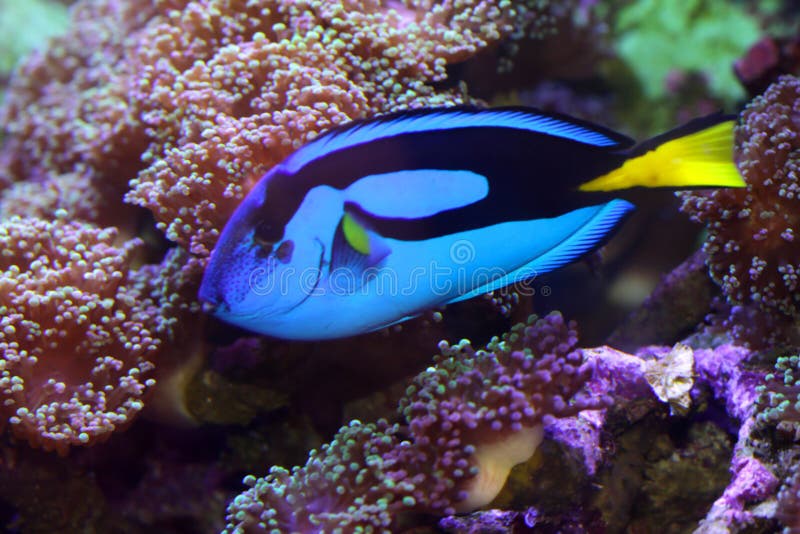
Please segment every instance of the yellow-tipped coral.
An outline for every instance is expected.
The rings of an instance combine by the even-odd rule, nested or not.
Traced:
[[[514,328],[511,333],[491,341],[484,350],[474,350],[467,340],[453,346],[443,342],[434,366],[416,376],[398,405],[404,424],[363,424],[355,420],[341,429],[330,443],[310,453],[307,463],[290,471],[274,466],[265,478],[246,477],[245,484],[251,487],[229,505],[227,532],[322,531],[360,531],[390,532],[403,511],[445,515],[485,506],[498,494],[512,466],[529,458],[543,439],[543,418],[570,416],[583,409],[601,407],[605,400],[592,400],[579,392],[592,370],[576,347],[577,337],[573,326],[556,313]]]
[[[14,434],[35,446],[64,453],[73,445],[86,445],[107,439],[115,429],[126,426],[143,407],[144,394],[154,385],[152,360],[161,342],[152,331],[153,324],[136,309],[136,292],[132,289],[129,271],[132,255],[141,242],[133,240],[120,247],[113,246],[116,230],[95,228],[82,223],[52,222],[14,217],[0,224],[0,410],[0,428],[7,420]]]
[[[150,209],[167,237],[199,255],[207,254],[232,209],[263,173],[309,139],[342,122],[403,108],[462,103],[466,97],[457,88],[439,89],[432,85],[447,79],[447,66],[463,61],[516,32],[545,25],[546,2],[494,0],[421,1],[277,0],[250,3],[243,0],[160,0],[143,4],[134,0],[82,0],[73,9],[70,33],[55,40],[48,50],[30,57],[10,86],[9,97],[0,114],[6,140],[0,151],[0,200],[0,213],[17,213],[14,200],[41,191],[47,193],[43,202],[29,202],[39,216],[61,207],[80,219],[121,226],[130,216],[120,200],[130,185],[127,202]],[[80,190],[101,192],[82,201],[60,186],[68,175]]]

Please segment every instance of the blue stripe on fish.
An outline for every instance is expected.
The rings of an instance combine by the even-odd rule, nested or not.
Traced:
[[[517,108],[481,109],[461,107],[452,109],[423,110],[385,116],[375,120],[350,123],[345,127],[332,130],[312,141],[286,159],[282,165],[289,172],[297,172],[308,164],[333,152],[384,139],[406,134],[465,128],[509,128],[544,134],[595,146],[610,147],[629,144],[629,140],[613,132],[582,121],[553,114],[538,113],[528,109]]]

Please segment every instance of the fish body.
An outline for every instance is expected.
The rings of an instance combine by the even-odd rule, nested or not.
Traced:
[[[625,187],[738,186],[743,183],[732,161],[732,120],[719,116],[707,117],[635,148],[633,140],[605,128],[574,119],[521,108],[487,110],[448,108],[405,112],[347,125],[319,136],[269,171],[243,200],[224,229],[210,259],[200,290],[200,298],[214,306],[214,313],[222,319],[260,333],[287,339],[324,339],[356,335],[395,324],[431,308],[463,300],[522,281],[566,265],[601,246],[634,206],[608,193]]]

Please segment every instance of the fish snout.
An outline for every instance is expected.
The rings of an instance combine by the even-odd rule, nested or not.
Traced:
[[[198,291],[198,299],[207,307],[211,308],[211,313],[225,312],[230,311],[230,306],[218,286],[210,282],[210,278],[205,276]]]

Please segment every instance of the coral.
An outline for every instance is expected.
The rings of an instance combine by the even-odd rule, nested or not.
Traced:
[[[763,375],[759,370],[750,368],[746,363],[752,358],[752,353],[744,347],[726,343],[712,348],[702,348],[694,351],[696,383],[710,389],[717,401],[723,402],[728,416],[739,421],[737,440],[734,446],[730,467],[731,479],[726,489],[714,503],[704,519],[699,524],[698,532],[740,531],[746,525],[752,525],[758,520],[757,511],[751,504],[761,502],[773,496],[779,481],[762,459],[758,458],[753,443],[753,431],[756,425],[757,388],[763,381]]]
[[[746,443],[740,440],[735,447],[734,457],[731,463],[730,471],[732,475],[731,481],[721,496],[714,503],[704,519],[700,523],[696,531],[704,533],[743,531],[747,526],[756,525],[760,518],[759,510],[751,504],[762,502],[774,495],[779,483],[778,479],[763,462],[748,454],[742,454]]]
[[[795,75],[800,74],[800,35],[788,38],[776,38],[768,36],[764,37],[757,42],[740,58],[734,64],[734,71],[739,80],[751,96],[763,93],[771,83],[775,82],[780,75],[789,74]]]
[[[41,46],[49,38],[63,32],[66,28],[68,20],[67,11],[64,5],[51,0],[30,0],[23,2],[12,0],[0,0],[0,80],[13,69],[19,59],[32,50]]]
[[[795,355],[778,358],[773,371],[765,376],[764,384],[757,386],[759,413],[756,420],[761,424],[776,427],[779,432],[789,434],[795,441],[800,441],[800,357]]]
[[[131,269],[143,245],[138,238],[117,245],[119,237],[115,228],[100,229],[86,223],[68,222],[65,212],[59,211],[54,222],[14,216],[0,224],[2,251],[0,258],[0,350],[0,395],[3,400],[1,427],[7,418],[14,433],[38,447],[65,453],[70,445],[90,445],[107,439],[114,430],[125,426],[143,409],[145,396],[165,413],[183,402],[172,398],[183,394],[173,377],[182,375],[186,367],[202,362],[203,349],[196,344],[196,333],[203,323],[195,297],[202,262],[179,249],[170,249],[162,263]],[[163,384],[151,398],[157,378]]]
[[[0,121],[6,137],[0,151],[0,203],[0,214],[6,216],[12,213],[51,218],[56,209],[66,209],[71,217],[104,225],[129,226],[135,219],[120,201],[129,181],[142,165],[140,160],[147,141],[134,104],[130,99],[126,63],[127,41],[155,13],[151,3],[88,0],[75,5],[71,12],[71,26],[66,34],[53,40],[45,51],[34,52],[21,65],[9,85],[7,97],[0,112]],[[17,205],[18,199],[25,199],[26,210],[23,214]]]
[[[461,0],[445,3],[330,0],[278,0],[256,3],[239,0],[161,0],[144,5],[132,0],[87,0],[76,5],[70,34],[56,40],[46,53],[33,55],[10,85],[9,99],[0,117],[8,135],[0,160],[0,183],[14,182],[1,211],[21,195],[13,188],[44,189],[50,201],[38,207],[40,213],[52,209],[54,195],[58,206],[83,219],[120,225],[117,202],[73,206],[68,194],[52,184],[63,175],[74,174],[88,187],[101,190],[103,198],[119,198],[131,180],[127,201],[150,209],[167,237],[199,255],[207,254],[230,212],[264,172],[318,133],[344,122],[400,108],[460,103],[466,98],[457,89],[435,89],[431,84],[447,79],[446,65],[465,60],[487,46],[518,32],[535,31],[547,21],[537,15],[547,3],[531,0],[515,3],[504,0]]]
[[[504,93],[520,88],[529,88],[547,80],[584,81],[597,75],[599,65],[612,54],[608,39],[608,26],[599,15],[600,7],[596,1],[576,0],[563,0],[540,6],[542,11],[536,19],[539,23],[534,32],[515,31],[511,39],[499,42],[497,46],[490,46],[468,61],[456,67],[459,76],[467,85],[471,95],[496,102],[497,97],[505,98]],[[541,23],[548,20],[547,26],[543,28]]]
[[[474,102],[474,97],[515,98],[629,127],[678,116],[740,95],[727,67],[758,35],[755,7],[703,0],[680,3],[519,0],[59,0],[72,4],[72,28],[20,64],[0,111],[0,522],[10,530],[211,531],[381,531],[442,530],[451,532],[681,530],[742,532],[797,529],[800,390],[797,349],[800,345],[799,255],[795,246],[800,115],[800,80],[784,76],[747,107],[737,131],[737,159],[748,185],[742,190],[693,191],[683,195],[683,208],[710,230],[703,250],[668,276],[640,309],[610,338],[616,347],[577,348],[576,328],[554,313],[480,345],[533,307],[531,298],[498,294],[458,305],[378,333],[327,343],[290,343],[247,335],[205,316],[195,297],[206,256],[230,212],[258,179],[299,145],[337,124],[401,108]],[[796,39],[765,40],[738,64],[738,75],[754,88],[795,67]],[[608,332],[616,318],[587,319],[583,330]],[[430,348],[455,332],[476,342],[441,343],[432,363]],[[233,500],[241,475],[266,471]],[[7,20],[4,5],[28,9],[43,2],[0,1],[0,20]],[[593,300],[562,283],[565,303]],[[711,310],[711,324],[684,341]],[[622,58],[614,63],[606,57],[615,44]],[[770,372],[764,362],[783,354]],[[531,92],[512,93],[535,81]]]
[[[188,405],[188,397],[196,375],[202,370],[206,354],[206,343],[204,337],[197,334],[203,331],[207,317],[201,313],[201,306],[196,297],[204,262],[179,247],[169,249],[160,264],[145,265],[131,273],[131,288],[136,300],[137,317],[148,325],[151,331],[161,342],[156,373],[159,384],[148,401],[148,414],[157,420],[177,425],[192,425],[198,422]]]
[[[199,317],[201,305],[196,298],[200,278],[204,265],[203,261],[189,254],[179,246],[169,249],[160,263],[143,265],[131,274],[132,288],[135,292],[137,301],[137,308],[143,315],[152,319],[152,330],[167,342],[180,345],[188,343],[187,337],[192,337],[198,326],[189,324],[193,321],[202,323],[203,319]]]
[[[759,38],[760,30],[757,22],[740,4],[719,2],[712,0],[693,0],[667,4],[654,0],[641,0],[622,7],[616,18],[614,31],[617,35],[616,51],[633,71],[648,98],[656,99],[664,95],[667,89],[668,76],[673,70],[700,71],[708,75],[710,86],[714,93],[730,102],[742,97],[742,91],[729,67],[747,48]]]
[[[467,516],[449,516],[443,519],[439,522],[439,526],[444,532],[448,532],[464,534],[502,534],[513,531],[514,525],[521,522],[519,512],[494,510],[488,510],[484,512]]]
[[[138,72],[133,97],[142,107],[145,126],[154,140],[143,156],[148,165],[133,182],[127,200],[150,209],[169,238],[189,247],[194,254],[206,254],[229,214],[262,173],[318,134],[338,124],[395,109],[463,102],[461,95],[451,91],[437,93],[428,83],[446,79],[445,65],[463,60],[512,31],[517,13],[510,2],[463,0],[449,4],[367,2],[361,5],[345,1],[310,0],[302,2],[278,2],[244,8],[237,2],[208,1],[191,3],[177,16],[156,21],[144,36],[136,57]]]
[[[711,275],[721,286],[728,300],[735,304],[754,304],[765,311],[795,317],[800,313],[800,277],[800,248],[796,242],[796,229],[800,223],[800,156],[800,79],[785,76],[747,106],[736,132],[737,162],[747,185],[742,189],[722,189],[709,192],[684,193],[682,208],[695,220],[707,225],[709,231],[704,246]]]
[[[397,385],[401,394],[408,379],[429,365],[431,348],[454,331],[468,331],[477,339],[488,340],[494,332],[508,330],[509,320],[498,318],[495,306],[489,300],[477,299],[462,308],[461,312],[446,313],[437,321],[435,313],[427,314],[401,325],[355,338],[336,340],[323,343],[299,343],[265,338],[241,339],[229,347],[216,349],[211,356],[211,366],[230,381],[254,386],[261,390],[285,394],[294,408],[309,415],[319,430],[331,435],[350,418],[342,418],[342,412],[348,402]],[[353,418],[370,421],[383,417],[391,419],[400,395],[395,395],[380,414],[359,410]],[[230,411],[234,406],[227,403],[216,407],[208,405],[204,408],[221,413]],[[212,321],[208,327],[220,329],[216,337],[231,332],[230,327],[223,327]],[[211,403],[224,402],[225,396],[205,397]]]
[[[696,347],[693,354],[695,360],[694,369],[695,383],[704,385],[711,389],[716,399],[724,403],[727,412],[730,416],[743,422],[753,418],[756,396],[756,386],[761,382],[762,376],[758,371],[747,368],[744,364],[751,356],[751,352],[746,348],[732,343],[724,343],[712,348]],[[685,342],[690,345],[691,338]]]
[[[778,508],[776,512],[776,516],[784,526],[783,534],[796,534],[800,533],[800,469],[795,468],[794,473],[788,478],[778,494]]]
[[[699,251],[661,279],[659,284],[647,299],[609,336],[608,343],[618,348],[632,351],[643,345],[661,343],[672,344],[696,326],[710,309],[712,298],[719,288],[708,278],[705,253]]]
[[[729,333],[730,337],[739,343],[744,344],[755,350],[763,350],[769,352],[783,352],[790,351],[800,346],[800,325],[793,316],[777,313],[768,312],[754,303],[747,305],[733,305],[717,302],[717,311],[711,318],[718,324],[711,329]]]
[[[605,410],[588,410],[569,417],[552,419],[544,423],[546,438],[530,460],[513,468],[505,485],[491,505],[502,510],[518,510],[536,504],[536,526],[549,533],[558,529],[548,530],[546,525],[563,521],[592,523],[601,516],[611,530],[608,509],[617,508],[628,518],[629,510],[616,504],[623,492],[620,487],[618,480],[630,480],[630,472],[622,473],[609,469],[609,465],[619,465],[629,469],[629,457],[618,450],[625,447],[617,439],[611,440],[610,435],[620,432],[619,427],[638,429],[643,427],[640,420],[652,411],[658,411],[659,403],[645,379],[645,359],[606,347],[582,349],[586,361],[595,370],[583,387],[595,399],[609,399]],[[527,527],[533,525],[525,517]],[[638,489],[637,484],[631,484],[631,488]],[[652,440],[652,433],[645,440]]]
[[[519,325],[501,339],[495,338],[487,346],[485,351],[475,351],[467,340],[452,346],[445,343],[440,344],[441,356],[435,357],[436,369],[416,376],[400,403],[400,409],[413,434],[420,436],[435,436],[437,441],[448,443],[449,451],[438,451],[434,454],[440,459],[433,465],[447,467],[471,456],[478,468],[476,477],[468,481],[458,499],[450,498],[458,511],[475,509],[491,501],[501,489],[511,467],[531,456],[542,438],[541,431],[538,427],[543,416],[554,415],[565,417],[586,408],[589,404],[586,399],[577,399],[571,406],[568,401],[590,374],[590,366],[581,367],[583,354],[576,350],[577,336],[574,324],[567,324],[559,314],[551,314],[545,318],[525,325]],[[524,440],[518,441],[515,436],[524,431]],[[465,457],[464,448],[474,449]]]
[[[57,210],[65,210],[78,220],[95,221],[102,219],[98,207],[110,202],[104,197],[100,187],[94,185],[88,175],[70,172],[42,180],[19,181],[0,191],[0,218],[4,219],[14,215],[22,217],[36,217],[50,219]],[[127,214],[131,210],[123,208],[122,213]]]
[[[229,508],[227,533],[251,529],[265,531],[277,529],[310,532],[359,528],[388,531],[399,512],[408,511],[445,514],[486,505],[499,491],[511,466],[531,455],[542,438],[542,421],[548,418],[567,416],[604,403],[576,393],[590,375],[591,366],[584,364],[581,352],[575,350],[576,333],[557,313],[545,318],[515,327],[509,334],[492,340],[485,350],[474,350],[467,340],[453,346],[443,342],[434,366],[416,376],[398,405],[405,424],[390,425],[382,419],[372,425],[354,421],[341,429],[332,442],[310,453],[307,463],[290,471],[274,466],[266,478],[247,477],[244,482],[251,488],[236,498]]]
[[[626,424],[633,424],[656,406],[658,401],[645,377],[646,363],[644,359],[635,355],[627,354],[608,347],[582,349],[585,359],[594,369],[594,374],[586,383],[585,387],[595,399],[605,399],[609,407],[603,411],[582,412],[576,416],[553,420],[545,425],[548,435],[561,445],[580,466],[571,469],[580,472],[582,476],[590,477],[596,474],[606,460],[605,456],[609,451],[603,446],[603,438],[607,426],[622,418]],[[553,490],[561,486],[562,481],[553,477],[551,484]]]
[[[35,446],[64,453],[70,445],[85,445],[106,439],[113,430],[130,422],[143,406],[142,398],[153,384],[151,360],[160,343],[136,306],[136,293],[131,288],[128,273],[134,252],[141,242],[135,239],[120,246],[113,246],[116,235],[114,229],[98,229],[82,223],[71,223],[62,218],[52,222],[14,217],[0,225],[0,389],[2,419],[7,419],[14,433]]]
[[[533,532],[549,534],[572,534],[602,532],[607,531],[601,519],[597,514],[591,515],[578,510],[573,513],[550,515],[543,513],[535,507],[528,507],[525,511],[512,511],[490,510],[475,513],[468,515],[451,516],[441,519],[438,526],[442,531],[455,534],[505,534],[511,532]]]
[[[404,481],[404,466],[395,466],[389,458],[395,447],[402,446],[396,426],[388,427],[384,421],[365,425],[355,420],[341,429],[330,443],[324,445],[318,450],[312,450],[305,466],[288,471],[280,467],[272,467],[267,478],[246,477],[244,483],[252,488],[236,497],[228,509],[228,525],[225,532],[258,531],[325,532],[339,529],[359,527],[386,532],[393,521],[393,515],[404,508],[410,509],[416,504],[409,494],[415,484]]]

